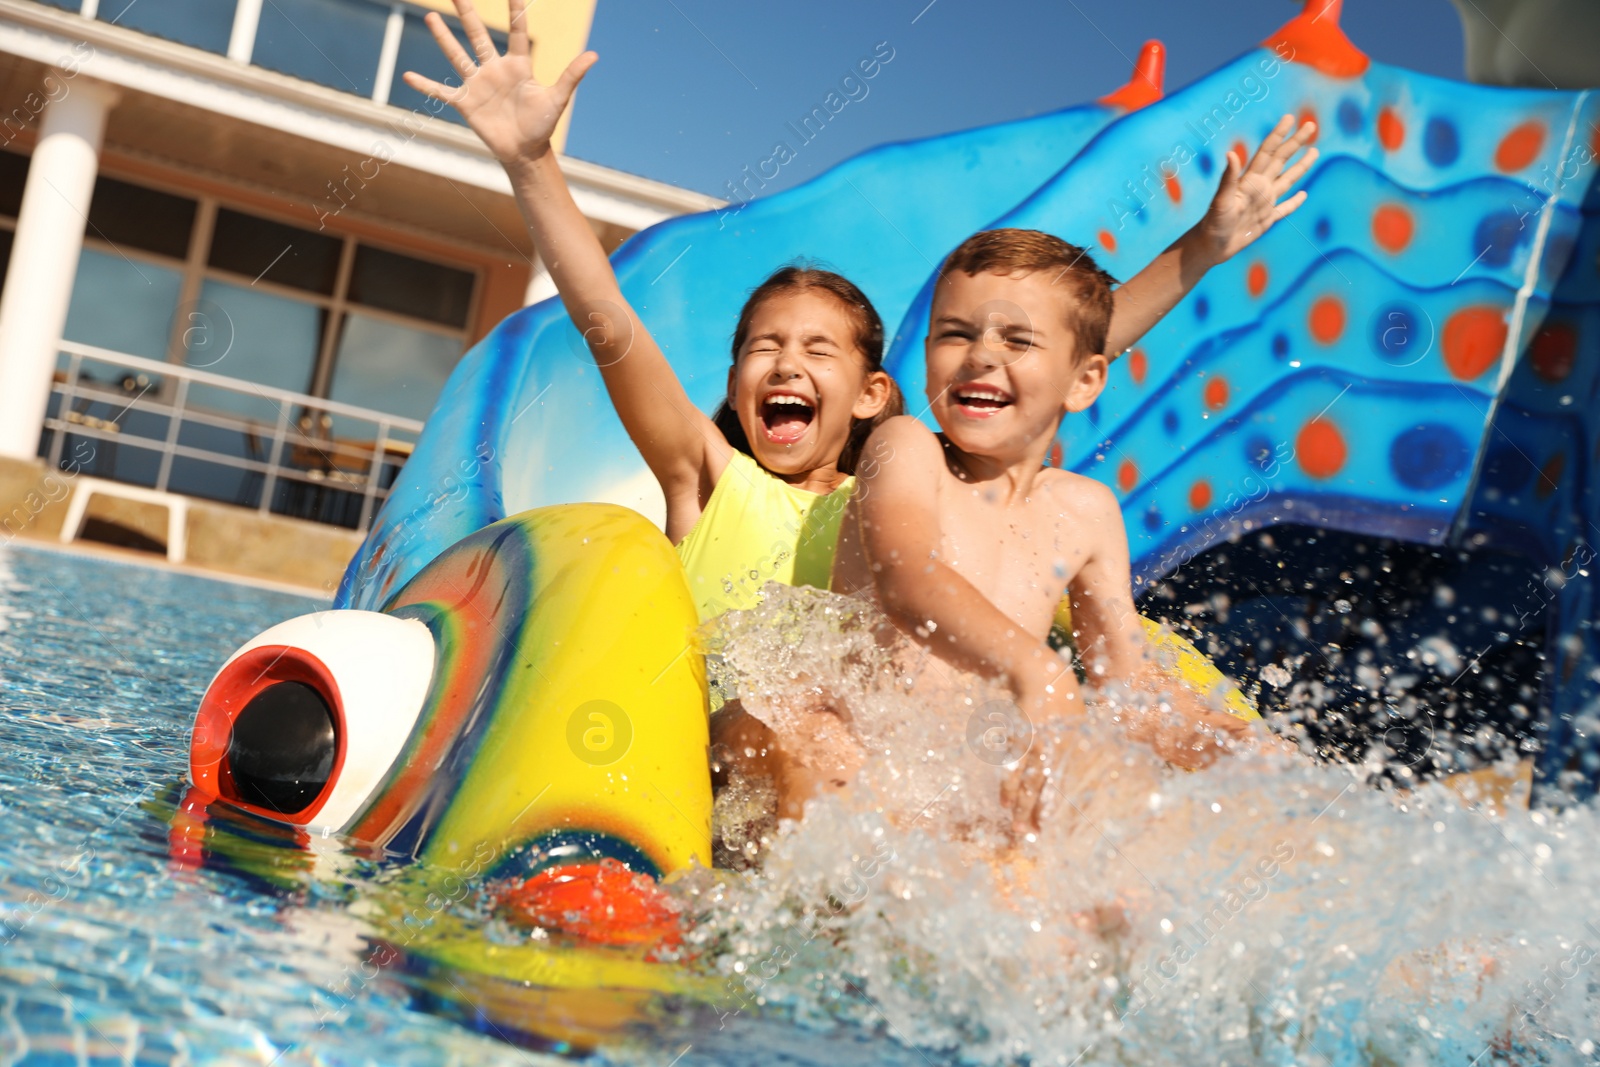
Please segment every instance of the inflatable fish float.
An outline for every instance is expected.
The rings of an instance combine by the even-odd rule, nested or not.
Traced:
[[[504,1007],[497,1031],[514,1031],[538,1019],[539,1043],[583,1048],[627,1019],[647,995],[696,989],[695,979],[658,961],[653,950],[673,942],[677,915],[655,882],[692,864],[709,865],[711,796],[704,663],[692,646],[697,619],[676,554],[659,529],[619,505],[585,504],[536,510],[495,523],[459,541],[416,575],[379,611],[341,609],[302,616],[271,627],[236,651],[212,680],[197,712],[190,747],[190,789],[172,816],[174,855],[243,854],[257,875],[267,860],[205,817],[215,803],[294,831],[287,843],[305,846],[331,834],[417,871],[382,893],[367,915],[379,940],[404,947],[412,965],[444,969],[454,984],[439,981],[443,998]],[[468,929],[451,909],[428,905],[441,878],[493,887],[500,910],[558,936],[507,947]]]

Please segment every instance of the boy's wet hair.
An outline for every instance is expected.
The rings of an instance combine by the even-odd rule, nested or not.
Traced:
[[[1085,249],[1038,230],[1006,228],[980,232],[966,239],[946,259],[940,276],[958,270],[970,276],[985,272],[1004,275],[1050,270],[1053,284],[1064,284],[1074,301],[1071,321],[1075,336],[1075,359],[1104,352],[1113,309],[1112,289],[1117,280],[1099,266]]]
[[[855,327],[854,343],[864,356],[868,373],[882,371],[885,339],[881,318],[863,292],[846,278],[832,271],[801,265],[790,265],[781,268],[752,290],[740,313],[732,341],[732,355],[735,366],[748,335],[753,316],[763,303],[774,296],[812,291],[825,292],[837,299],[850,316]],[[874,429],[883,422],[905,412],[903,396],[891,376],[889,400],[879,414],[869,419],[853,419],[850,434],[838,463],[838,469],[845,474],[853,474],[865,444]],[[737,413],[725,398],[713,416],[714,423],[733,447],[753,458],[753,453]]]

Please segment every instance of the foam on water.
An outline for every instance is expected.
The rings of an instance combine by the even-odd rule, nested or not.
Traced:
[[[913,698],[871,638],[872,621],[858,603],[814,591],[770,589],[764,606],[729,617],[714,641],[748,709],[782,733],[807,729],[796,709],[823,696],[848,709],[869,754],[855,789],[814,802],[803,823],[786,823],[772,836],[762,869],[735,880],[689,882],[703,964],[727,976],[724,1015],[772,1010],[821,1027],[848,1021],[920,1047],[980,1062],[1081,1063],[1397,1063],[1593,1063],[1600,1025],[1594,958],[1600,947],[1600,866],[1593,809],[1533,813],[1432,783],[1407,794],[1375,787],[1381,767],[1320,764],[1267,751],[1245,752],[1197,774],[1165,769],[1102,715],[1064,733],[1071,755],[1042,833],[1007,848],[997,803],[1001,768],[968,743],[966,721],[997,695],[977,688],[931,702]]]

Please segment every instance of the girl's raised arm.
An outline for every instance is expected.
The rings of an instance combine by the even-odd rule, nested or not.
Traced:
[[[508,52],[500,55],[471,0],[453,0],[476,57],[468,55],[437,13],[427,14],[425,22],[464,84],[454,89],[408,70],[402,77],[415,90],[453,105],[506,169],[535,248],[550,273],[568,313],[587,341],[622,423],[665,492],[670,513],[676,500],[716,483],[732,450],[710,419],[692,404],[662,352],[624,297],[602,246],[570,195],[550,140],[577,86],[598,57],[591,51],[578,56],[550,87],[533,79],[523,0],[512,0]]]

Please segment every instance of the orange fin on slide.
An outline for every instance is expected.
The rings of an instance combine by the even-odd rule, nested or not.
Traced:
[[[678,907],[671,897],[659,888],[651,876],[634,872],[610,858],[549,868],[500,891],[497,903],[512,922],[561,932],[594,943],[617,945],[674,945],[682,938]]]
[[[1303,10],[1263,42],[1263,46],[1272,49],[1287,61],[1302,63],[1333,77],[1355,77],[1365,72],[1371,63],[1369,57],[1354,45],[1339,27],[1343,0],[1307,0]]]
[[[1142,46],[1131,78],[1124,86],[1100,98],[1098,102],[1105,105],[1125,108],[1130,113],[1162,99],[1163,91],[1166,49],[1160,40],[1149,40]]]

